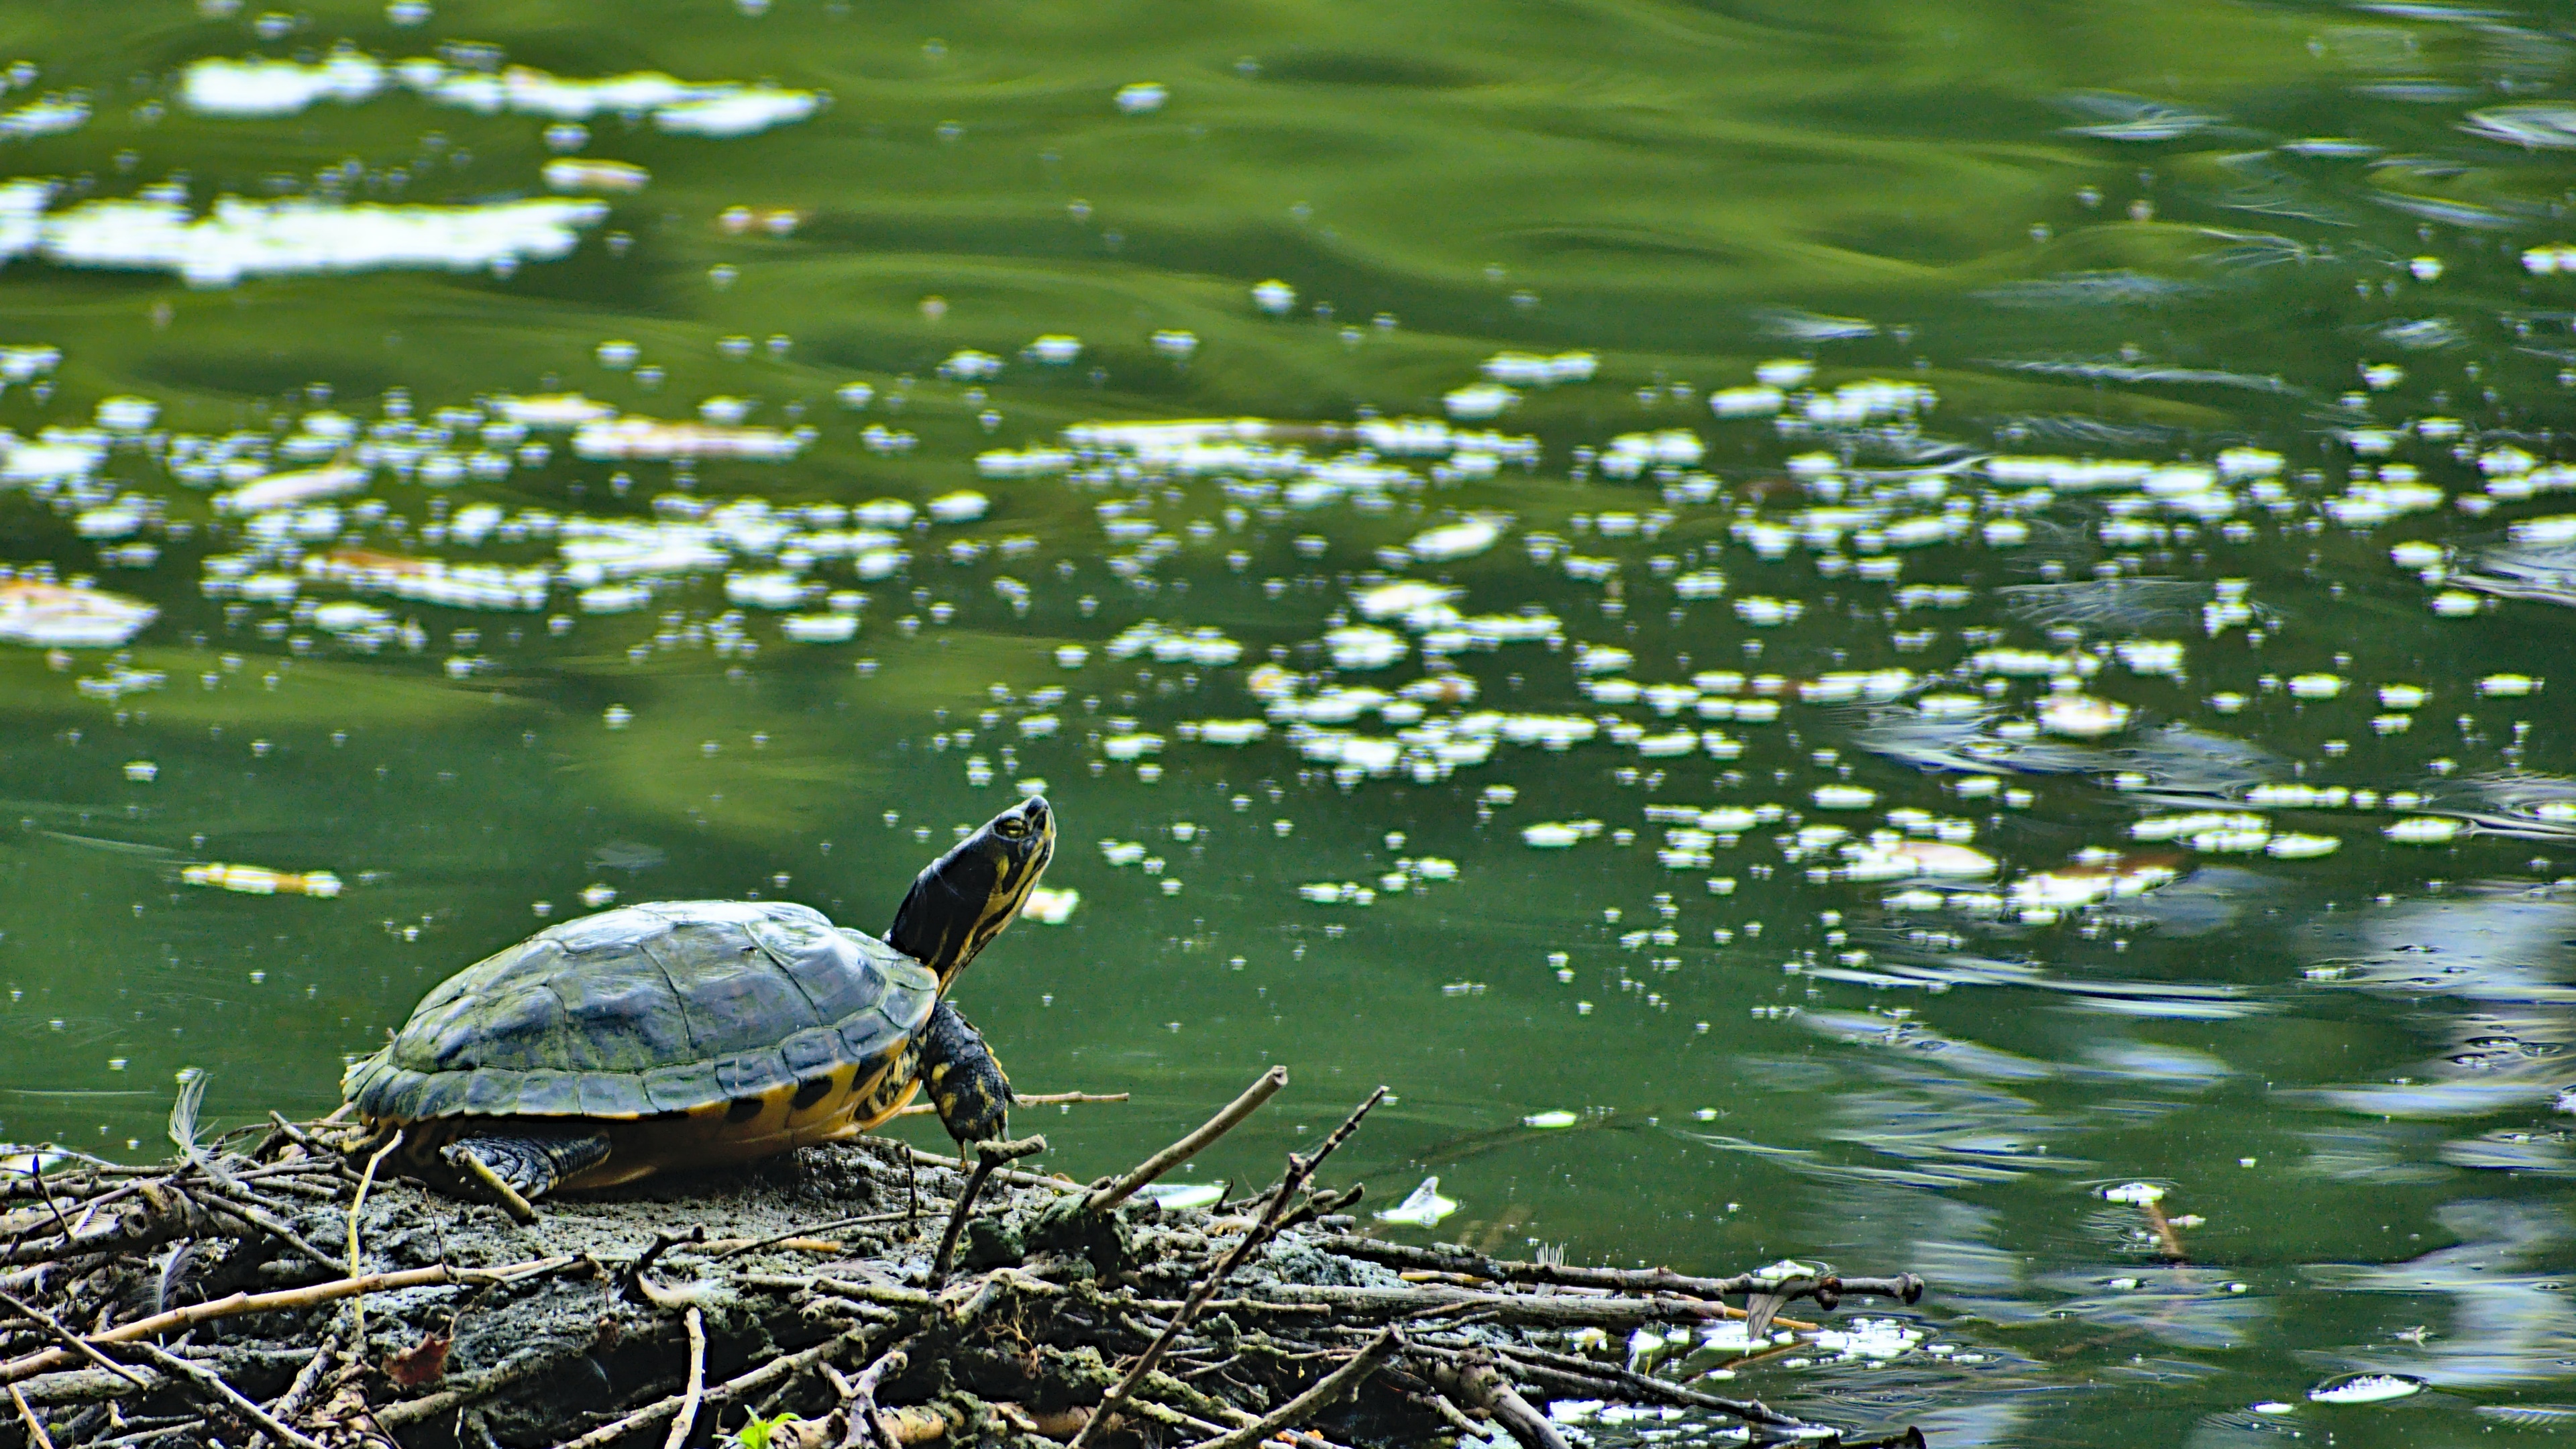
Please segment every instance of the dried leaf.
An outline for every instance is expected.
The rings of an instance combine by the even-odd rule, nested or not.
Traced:
[[[388,1356],[384,1362],[384,1370],[397,1387],[407,1390],[414,1389],[435,1381],[443,1375],[452,1342],[451,1331],[431,1331],[413,1348]]]

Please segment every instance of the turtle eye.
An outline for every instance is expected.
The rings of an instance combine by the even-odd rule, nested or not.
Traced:
[[[1014,816],[995,821],[994,828],[996,833],[1006,838],[1015,839],[1026,833],[1027,828],[1025,822]]]

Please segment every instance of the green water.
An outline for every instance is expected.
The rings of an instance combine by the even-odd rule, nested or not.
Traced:
[[[191,109],[182,72],[208,57],[444,56],[452,75],[527,65],[575,81],[646,69],[817,95],[815,114],[721,139],[606,110],[561,143],[650,172],[556,260],[246,278],[228,287],[26,253],[0,267],[0,345],[61,350],[0,394],[0,428],[86,428],[109,395],[159,405],[90,466],[0,490],[0,563],[88,576],[161,612],[123,651],[1,646],[0,1135],[151,1154],[178,1069],[209,1068],[213,1116],[329,1110],[343,1057],[370,1050],[433,982],[584,902],[762,894],[877,928],[920,863],[1037,779],[1060,811],[1065,921],[1015,926],[960,988],[1023,1091],[1132,1092],[1127,1105],[1022,1111],[1077,1178],[1131,1163],[1277,1061],[1293,1085],[1193,1173],[1247,1180],[1383,1081],[1396,1095],[1336,1165],[1386,1208],[1435,1173],[1456,1214],[1394,1236],[1721,1272],[1791,1255],[1929,1279],[1921,1344],[1893,1361],[1748,1368],[1735,1385],[1855,1427],[1923,1425],[1937,1443],[2447,1443],[2549,1433],[2576,1396],[2562,1056],[2576,1031],[2566,638],[2576,567],[2549,518],[2576,283],[2525,263],[2570,223],[2567,13],[2509,4],[1095,6],[439,4],[432,14],[29,1],[0,11],[0,58],[31,61],[0,113],[78,92],[86,120],[0,142],[0,177],[54,178],[49,214],[136,195],[470,208],[544,194],[550,116],[435,104],[401,85],[251,118]],[[824,555],[804,581],[868,596],[848,642],[801,644],[723,578],[779,568],[755,551],[648,573],[649,606],[596,614],[559,578],[532,610],[454,609],[304,579],[297,602],[240,597],[232,573],[292,575],[332,548],[560,569],[560,519],[681,520],[659,497],[851,505],[971,489],[988,514],[895,531],[909,566],[875,581]],[[1069,475],[979,477],[977,453],[1056,446],[1080,422],[1431,417],[1500,350],[1595,355],[1595,378],[1521,388],[1484,457],[1383,456],[1406,475],[1322,499],[1284,492],[1353,440],[1190,475],[1093,452]],[[373,430],[408,407],[418,452],[509,463],[440,488],[389,466],[285,538],[210,505],[241,478],[330,462],[252,448],[226,483],[176,439],[290,435],[326,408]],[[476,437],[502,395],[563,391],[666,420],[717,394],[749,401],[744,426],[815,430],[791,461],[591,461],[550,430]],[[1326,637],[1396,578],[1453,585],[1461,616],[1552,616],[1554,641],[1467,644],[1388,618],[1399,661],[1337,670]],[[1270,660],[1316,693],[1465,676],[1410,708],[1293,723],[1252,677]],[[1777,676],[1778,716],[1594,684],[1681,685],[1710,670]],[[1715,417],[1705,398],[1782,359],[1814,363],[1778,419]],[[338,876],[336,898],[224,892],[180,873],[216,861]],[[2037,727],[2049,672],[2134,712],[2102,739]],[[1986,879],[1848,879],[1890,859],[1910,839],[1990,856]],[[1447,560],[1385,553],[1467,516],[1508,517],[1491,549]],[[1614,436],[1690,429],[1706,453],[1611,477]],[[2375,1406],[2305,1396],[2356,1370],[2411,1375],[2430,1390]],[[1232,641],[1196,660],[1109,647],[1142,621]],[[2161,1184],[2190,1262],[2171,1266],[2119,1184]],[[354,599],[387,611],[372,652],[304,608]],[[1589,722],[1562,750],[1512,742],[1490,715]],[[1271,712],[1266,738],[1222,747],[1181,728]],[[1834,701],[1831,674],[1894,669],[1882,700]],[[137,501],[138,532],[84,539],[78,517]],[[962,348],[1003,362],[989,381],[938,372]],[[2136,841],[2141,819],[2251,812]],[[1046,334],[1082,339],[1071,364],[1021,357]],[[2135,463],[2032,471],[1994,454]],[[109,699],[118,664],[163,680]],[[505,525],[446,535],[478,503]]]

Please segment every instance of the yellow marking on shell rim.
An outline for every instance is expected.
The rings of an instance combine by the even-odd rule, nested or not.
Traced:
[[[706,1168],[759,1159],[795,1148],[849,1138],[887,1119],[911,1100],[920,1088],[917,1048],[909,1047],[893,1062],[869,1076],[856,1066],[837,1067],[829,1074],[834,1087],[802,1111],[792,1106],[800,1082],[790,1082],[747,1099],[758,1103],[758,1112],[740,1121],[728,1120],[736,1099],[717,1100],[681,1111],[634,1118],[452,1116],[405,1124],[409,1132],[397,1156],[409,1173],[442,1182],[455,1176],[437,1150],[464,1135],[594,1129],[608,1135],[612,1148],[606,1161],[557,1183],[558,1192],[601,1189],[641,1179],[661,1171]]]

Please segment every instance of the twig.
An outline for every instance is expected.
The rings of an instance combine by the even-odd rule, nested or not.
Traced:
[[[85,1341],[95,1346],[135,1342],[212,1321],[244,1314],[314,1307],[363,1294],[434,1285],[504,1282],[538,1273],[556,1271],[578,1260],[568,1256],[526,1261],[493,1269],[459,1268],[442,1264],[426,1268],[378,1273],[255,1295],[242,1293],[161,1313],[88,1336]],[[47,1348],[0,1363],[0,1384],[17,1382],[75,1361],[75,1354],[64,1348]]]
[[[1309,1155],[1290,1154],[1288,1167],[1264,1221],[1241,1238],[1225,1254],[1131,1368],[1105,1396],[1070,1444],[1070,1449],[1085,1449],[1201,1310],[1224,1280],[1276,1231],[1292,1200],[1317,1167],[1353,1133],[1368,1113],[1388,1092],[1381,1085]]]
[[[536,1374],[553,1369],[588,1352],[596,1340],[534,1349],[516,1356],[495,1367],[460,1381],[450,1378],[448,1387],[420,1398],[403,1401],[373,1412],[372,1417],[376,1425],[389,1431],[404,1425],[453,1412]]]
[[[1756,1423],[1778,1428],[1805,1427],[1805,1422],[1754,1400],[1733,1400],[1637,1373],[1623,1367],[1508,1343],[1500,1349],[1504,1356],[1538,1367],[1580,1374],[1626,1391],[1630,1395],[1678,1406],[1709,1409]]]
[[[853,1331],[827,1340],[795,1354],[774,1358],[757,1368],[704,1392],[703,1403],[715,1406],[760,1391],[860,1342],[860,1333]],[[555,1449],[604,1449],[627,1434],[654,1425],[678,1412],[683,1396],[674,1395],[558,1445]]]
[[[361,1274],[361,1247],[360,1214],[381,1162],[402,1143],[405,1129],[398,1129],[370,1159],[355,1191],[347,1220],[347,1276],[353,1280]],[[363,1351],[366,1340],[364,1324],[364,1303],[362,1292],[353,1304],[353,1337]]]
[[[913,1170],[922,1165],[954,1172],[961,1170],[955,1158],[924,1151],[901,1139],[869,1136],[854,1139],[860,1143],[894,1151],[907,1168],[908,1181],[913,1181]],[[1033,1187],[1065,1195],[1085,1190],[1062,1178],[1004,1169],[996,1172],[997,1180],[1013,1186]],[[917,1181],[912,1188],[917,1192]]]
[[[471,1146],[460,1146],[455,1149],[457,1162],[470,1177],[495,1196],[499,1204],[512,1219],[523,1226],[533,1224],[538,1216],[526,1197],[501,1176]]]
[[[227,1189],[227,1179],[215,1179],[215,1203],[209,1210],[216,1213],[229,1213],[284,1243],[309,1260],[326,1269],[339,1268],[340,1264],[328,1254],[306,1240],[292,1228],[259,1206],[247,1200],[249,1192],[234,1180]]]
[[[951,1268],[954,1249],[974,1203],[989,1175],[1002,1164],[1046,1151],[1047,1143],[1042,1134],[1015,1141],[979,1142],[973,1145],[979,1159],[951,1214],[937,1252],[926,1289],[935,1294],[944,1286]]]
[[[269,1411],[283,1422],[292,1423],[300,1414],[320,1381],[324,1369],[334,1357],[343,1341],[342,1326],[335,1318],[333,1325],[326,1331],[320,1344],[284,1392],[267,1406]],[[255,1437],[251,1449],[260,1449],[266,1440]]]
[[[148,1387],[148,1381],[130,1369],[107,1358],[94,1347],[73,1333],[53,1316],[5,1291],[0,1291],[0,1301],[34,1321],[54,1337],[98,1366],[122,1377],[139,1387]]]
[[[1777,1279],[1754,1272],[1721,1279],[1688,1276],[1661,1269],[1631,1270],[1498,1260],[1451,1243],[1424,1248],[1338,1234],[1318,1243],[1326,1251],[1406,1268],[1461,1273],[1488,1280],[1609,1289],[1627,1293],[1665,1293],[1713,1300],[1731,1294],[1786,1293],[1787,1298],[1812,1297],[1830,1311],[1843,1294],[1894,1298],[1909,1305],[1919,1301],[1925,1285],[1912,1273],[1888,1278],[1848,1278],[1832,1275],[1813,1278]],[[1726,1317],[1746,1317],[1742,1310],[1726,1309]],[[1783,1325],[1813,1329],[1786,1319]]]
[[[1285,1086],[1289,1076],[1285,1065],[1274,1065],[1233,1101],[1201,1127],[1151,1157],[1116,1182],[1092,1192],[1083,1205],[1087,1212],[1105,1212],[1206,1148],[1243,1121]]]
[[[336,1162],[338,1154],[332,1152],[297,1125],[289,1121],[272,1109],[269,1114],[273,1132],[283,1136],[315,1159],[328,1162]]]
[[[1355,1390],[1392,1355],[1407,1345],[1399,1329],[1389,1327],[1352,1359],[1284,1405],[1253,1423],[1200,1443],[1192,1449],[1245,1449],[1326,1409]]]
[[[1485,1426],[1468,1416],[1426,1378],[1397,1367],[1384,1370],[1385,1376],[1398,1391],[1429,1410],[1465,1438],[1480,1440],[1485,1437]]]
[[[704,1240],[705,1229],[702,1223],[681,1234],[657,1229],[654,1240],[617,1277],[619,1295],[663,1307],[687,1307],[687,1300],[670,1301],[667,1290],[662,1290],[644,1276],[661,1256],[672,1247],[699,1243]]]
[[[749,1240],[712,1240],[702,1246],[722,1249],[714,1254],[712,1261],[721,1262],[762,1248],[804,1240],[819,1240],[819,1234],[855,1227],[903,1220],[908,1215],[900,1212],[885,1212],[848,1217],[793,1229],[765,1238]]]
[[[1459,1394],[1470,1406],[1489,1412],[1524,1449],[1570,1449],[1551,1422],[1529,1404],[1500,1374],[1490,1353],[1472,1351],[1464,1354],[1444,1355],[1435,1360],[1434,1380],[1446,1389]]]
[[[690,1359],[685,1388],[670,1432],[665,1442],[665,1449],[682,1449],[692,1431],[704,1395],[707,1340],[702,1309],[692,1306],[686,1312],[685,1323],[690,1345]]]
[[[1131,1094],[1125,1092],[1096,1094],[1074,1091],[1048,1094],[1012,1094],[1012,1105],[1016,1107],[1051,1105],[1118,1103],[1129,1101]],[[893,1114],[898,1117],[934,1114],[937,1110],[935,1103],[911,1103]]]
[[[184,1434],[201,1435],[208,1431],[208,1422],[201,1416],[190,1416],[180,1421],[112,1438],[91,1441],[84,1449],[137,1449],[143,1445]]]
[[[842,1415],[846,1423],[839,1443],[842,1449],[900,1449],[899,1440],[883,1421],[874,1396],[885,1377],[901,1371],[908,1363],[907,1350],[913,1340],[908,1338],[889,1348],[854,1379],[846,1378],[826,1364],[823,1369],[843,1398]]]
[[[213,1372],[149,1343],[136,1343],[133,1348],[165,1371],[187,1381],[283,1443],[298,1449],[324,1449],[317,1441],[284,1424],[255,1402],[242,1395]]]
[[[15,1384],[11,1384],[6,1387],[9,1397],[29,1434],[31,1449],[54,1449],[53,1441]]]

